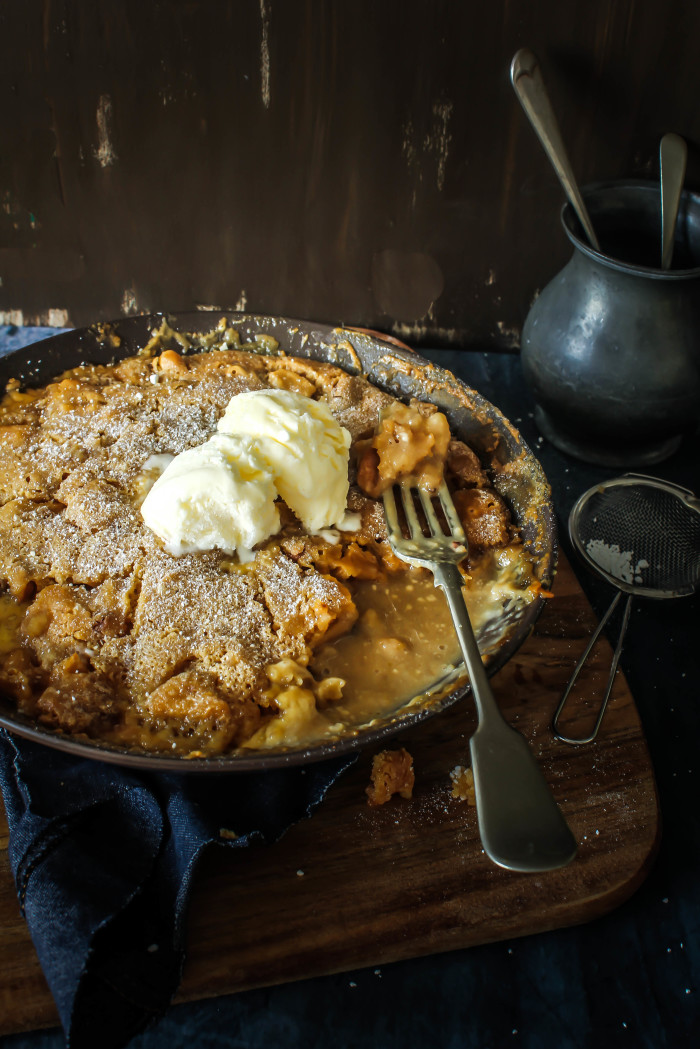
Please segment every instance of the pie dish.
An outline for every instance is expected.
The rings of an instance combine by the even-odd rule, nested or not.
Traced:
[[[554,520],[549,489],[540,467],[517,433],[492,405],[451,376],[411,353],[361,332],[276,318],[199,314],[140,317],[57,336],[1,360],[0,375],[20,400],[70,368],[70,377],[51,384],[43,411],[56,414],[50,459],[55,476],[50,500],[34,491],[33,462],[21,462],[24,500],[8,499],[3,509],[7,536],[25,529],[25,554],[7,561],[6,576],[15,599],[31,601],[24,628],[38,653],[66,608],[75,622],[76,602],[83,602],[87,626],[70,629],[84,643],[78,652],[50,648],[46,666],[57,660],[72,682],[86,681],[118,652],[129,646],[128,670],[147,699],[151,742],[103,731],[66,709],[66,697],[82,718],[86,704],[63,685],[44,689],[37,718],[31,704],[3,707],[0,722],[13,731],[66,750],[121,763],[182,770],[263,768],[321,759],[382,738],[445,707],[469,687],[457,660],[437,662],[414,693],[393,704],[365,710],[362,717],[335,719],[333,666],[316,667],[309,661],[319,632],[345,634],[357,614],[338,573],[338,557],[348,560],[349,548],[324,539],[320,560],[303,561],[304,538],[290,519],[271,550],[263,549],[255,559],[255,592],[247,603],[239,597],[247,577],[237,562],[222,583],[227,565],[220,550],[174,559],[139,532],[150,552],[138,574],[137,638],[113,622],[115,609],[128,604],[134,549],[134,509],[128,519],[112,515],[109,532],[98,521],[115,485],[138,495],[135,462],[143,480],[154,453],[178,453],[210,434],[238,382],[268,385],[326,398],[359,445],[367,436],[368,420],[389,400],[418,401],[429,414],[434,406],[447,417],[452,435],[476,453],[497,501],[508,510],[531,574],[529,598],[484,621],[480,641],[491,673],[501,666],[528,634],[552,579],[555,561]],[[220,696],[204,683],[231,679],[226,687],[242,694],[268,695],[275,712],[283,696],[309,691],[308,667],[319,707],[330,705],[334,712],[319,735],[276,731],[285,719],[250,706],[255,725],[227,723],[224,744],[210,732],[201,748],[188,725],[185,742],[170,730],[183,696],[196,695],[215,712]],[[116,362],[120,382],[129,394],[97,436],[108,449],[85,447],[62,422],[84,411],[87,419],[101,393],[89,366]],[[238,647],[233,660],[213,651],[210,630],[206,644],[192,641],[201,621],[208,623],[232,610]],[[319,595],[323,617],[299,624],[285,595],[302,584]],[[228,366],[224,383],[220,355],[200,386],[191,377],[223,344],[227,353],[232,337],[246,344],[243,365]],[[119,416],[151,394],[147,384],[161,381],[178,396],[160,401],[147,426],[136,407],[128,432]],[[267,691],[239,677],[251,644],[263,649]],[[382,561],[381,538],[358,531],[354,561]],[[52,546],[50,573],[43,580],[34,563],[58,527],[61,541]],[[102,696],[100,717],[116,698],[119,675],[100,672],[100,688],[115,682],[114,697]],[[91,464],[111,456],[111,473],[95,479]],[[266,640],[261,604],[281,628]],[[170,592],[172,577],[188,575],[186,588]],[[99,652],[90,631],[97,621],[101,629]],[[15,437],[11,424],[3,429],[4,444]],[[159,751],[159,728],[165,725],[166,745]],[[237,592],[226,605],[223,590]],[[30,563],[26,589],[22,565]],[[155,442],[154,427],[166,435]]]

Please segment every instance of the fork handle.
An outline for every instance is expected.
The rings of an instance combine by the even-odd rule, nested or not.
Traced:
[[[505,721],[495,700],[479,651],[464,598],[462,577],[456,565],[447,563],[435,565],[435,584],[444,591],[453,620],[469,677],[478,717],[478,727],[470,741],[479,828],[484,851],[497,864],[508,869],[526,872],[540,872],[566,866],[575,856],[577,844],[525,739]]]

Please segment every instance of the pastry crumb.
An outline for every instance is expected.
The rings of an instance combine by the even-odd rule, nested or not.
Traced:
[[[473,772],[471,768],[467,768],[461,765],[457,765],[450,773],[450,778],[452,785],[452,797],[462,801],[466,801],[468,805],[475,806],[476,802]]]
[[[366,789],[369,807],[377,807],[386,803],[393,795],[397,794],[406,799],[411,799],[415,778],[412,755],[404,748],[393,751],[385,750],[374,756],[369,785]]]

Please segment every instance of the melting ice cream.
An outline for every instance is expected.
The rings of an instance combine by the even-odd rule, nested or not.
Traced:
[[[146,525],[162,539],[170,553],[177,554],[216,548],[239,555],[242,561],[251,559],[253,547],[279,530],[279,514],[274,500],[280,495],[309,532],[318,532],[330,527],[357,527],[357,521],[346,514],[350,433],[338,424],[326,404],[287,390],[261,390],[234,396],[218,424],[218,432],[203,444],[175,456],[148,493],[140,509]]]

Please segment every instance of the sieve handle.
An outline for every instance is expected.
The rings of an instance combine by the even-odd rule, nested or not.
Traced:
[[[585,737],[573,738],[565,735],[559,731],[558,723],[573,687],[581,670],[585,664],[601,633],[617,606],[622,596],[622,592],[618,592],[598,625],[576,667],[567,685],[553,719],[552,728],[555,736],[562,741],[574,745],[590,743],[596,738],[604,716],[612,690],[613,685],[631,612],[632,594],[628,595],[624,610],[621,627],[612,660],[605,694],[592,732]]]

